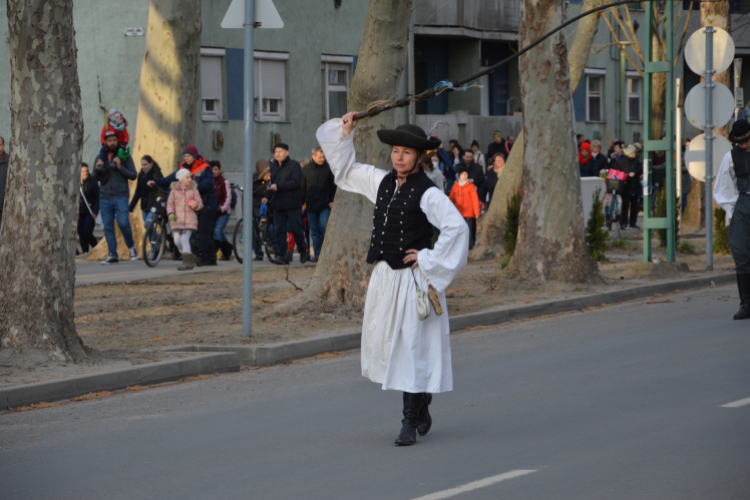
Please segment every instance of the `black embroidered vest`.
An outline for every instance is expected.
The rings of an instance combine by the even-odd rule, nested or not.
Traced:
[[[426,190],[436,186],[421,169],[419,172],[409,175],[403,185],[397,190],[398,180],[394,170],[382,180],[378,190],[373,220],[374,225],[369,252],[366,261],[371,264],[384,259],[393,270],[408,268],[410,265],[403,262],[407,250],[412,249],[420,250],[431,247],[433,228],[420,206],[420,201]]]
[[[750,153],[739,146],[735,146],[731,151],[731,156],[734,168],[737,188],[738,192],[743,193],[750,192]]]

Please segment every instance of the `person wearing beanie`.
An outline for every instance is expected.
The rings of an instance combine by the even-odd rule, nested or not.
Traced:
[[[105,140],[105,134],[110,131],[115,133],[118,139],[118,145],[122,148],[126,148],[129,143],[129,134],[126,128],[128,124],[127,121],[121,112],[116,109],[110,109],[107,116],[108,120],[102,129],[100,140],[101,145],[104,146]]]
[[[196,183],[198,191],[201,197],[203,207],[195,213],[198,217],[197,238],[197,249],[193,254],[196,266],[209,265],[216,265],[216,250],[213,238],[218,203],[215,190],[213,172],[205,158],[199,153],[196,147],[191,145],[185,148],[183,154],[183,161],[177,171],[166,177],[147,182],[149,187],[158,186],[166,190],[176,179],[176,174],[182,170],[187,170]]]
[[[734,320],[750,319],[750,123],[745,120],[738,120],[733,124],[729,139],[735,145],[724,157],[720,165],[713,189],[714,200],[726,213],[725,223],[728,227],[727,239],[734,260],[740,301],[740,308],[734,316]]]
[[[267,192],[262,201],[263,205],[269,205],[273,211],[276,241],[276,249],[277,257],[270,262],[279,265],[286,265],[292,261],[293,255],[288,249],[287,238],[287,230],[292,233],[300,255],[300,262],[304,264],[310,260],[310,256],[306,241],[302,217],[303,195],[301,186],[302,182],[302,169],[299,163],[289,157],[288,145],[284,143],[276,143],[274,150],[274,157],[270,164],[271,174],[271,180]]]
[[[578,161],[580,172],[580,177],[593,177],[598,176],[597,163],[592,160],[591,151],[591,144],[587,141],[582,144],[578,154]]]
[[[507,154],[508,150],[503,139],[500,131],[496,130],[493,134],[493,141],[488,147],[486,153],[486,157],[493,158],[495,154],[500,153]]]
[[[203,207],[197,185],[187,169],[179,169],[174,175],[175,181],[171,183],[171,189],[167,204],[167,212],[173,234],[173,241],[182,255],[183,265],[177,268],[179,272],[194,269],[195,261],[190,242],[191,234],[198,229],[198,217],[195,213]]]
[[[640,178],[643,172],[642,164],[636,160],[636,148],[632,144],[624,148],[621,158],[613,165],[614,169],[624,172],[627,176],[622,196],[621,226],[621,230],[625,230],[629,227],[633,229],[641,229],[637,225],[637,219],[639,210],[638,199],[642,191],[642,186]]]
[[[374,204],[373,229],[366,263],[373,265],[364,307],[361,361],[362,375],[381,385],[382,389],[402,392],[403,415],[401,430],[395,441],[396,446],[416,445],[417,434],[425,436],[432,426],[429,406],[435,394],[453,390],[448,314],[444,291],[468,261],[469,229],[457,209],[420,167],[423,153],[438,148],[439,140],[429,139],[423,129],[415,125],[401,125],[394,130],[382,129],[377,131],[378,138],[389,147],[392,169],[388,170],[357,162],[354,145],[355,111],[340,118],[329,120],[319,127],[316,135],[340,189],[361,194]],[[433,225],[441,232],[433,247]]]
[[[473,140],[471,144],[471,148],[474,157],[474,161],[482,167],[483,173],[486,173],[487,167],[485,157],[479,149],[479,144],[477,140]]]

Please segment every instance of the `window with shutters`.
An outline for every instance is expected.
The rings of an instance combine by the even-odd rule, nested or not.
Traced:
[[[343,56],[327,56],[323,55],[321,64],[323,85],[323,120],[343,116],[347,111],[347,105],[350,77],[350,65],[340,63],[354,58]]]
[[[258,58],[257,53],[254,62],[254,89],[256,118],[261,121],[285,121],[285,61],[284,57],[288,59],[288,54],[274,55],[274,59]]]
[[[201,82],[202,116],[203,120],[221,120],[223,115],[223,101],[222,96],[223,92],[222,63],[222,59],[224,55],[224,49],[201,48]]]

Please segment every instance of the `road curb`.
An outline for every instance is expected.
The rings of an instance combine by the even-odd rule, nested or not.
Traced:
[[[585,308],[617,303],[649,297],[655,294],[662,294],[706,288],[712,285],[720,286],[735,283],[735,272],[708,277],[694,278],[640,286],[603,293],[518,306],[451,317],[450,322],[450,331],[455,332],[478,326],[500,325],[511,321],[580,310]],[[276,344],[252,346],[242,345],[217,346],[207,345],[187,345],[164,348],[163,352],[195,352],[234,353],[243,366],[270,366],[331,352],[358,349],[361,345],[361,332]]]
[[[94,392],[119,390],[130,386],[156,384],[178,380],[184,377],[215,373],[238,371],[241,365],[236,354],[225,350],[223,352],[200,355],[187,358],[144,364],[116,370],[49,381],[13,386],[0,389],[0,410],[43,402],[59,401]]]

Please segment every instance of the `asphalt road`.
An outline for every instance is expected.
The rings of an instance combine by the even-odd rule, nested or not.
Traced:
[[[76,273],[76,286],[81,286],[93,284],[113,283],[158,278],[187,273],[202,273],[229,270],[241,270],[241,265],[235,261],[219,261],[216,266],[195,267],[192,271],[177,271],[177,267],[181,266],[181,261],[163,260],[154,268],[148,267],[143,260],[132,261],[125,260],[113,265],[103,265],[99,262],[77,262]],[[253,268],[274,266],[265,257],[263,261],[253,261]],[[290,266],[295,267],[302,266],[299,262],[299,255],[295,254],[294,261]],[[308,263],[303,266],[315,266],[315,264]]]
[[[401,394],[383,390],[359,376],[359,353],[244,372],[35,411],[0,414],[0,496],[4,499],[365,499],[577,499],[750,499],[750,399],[750,366],[750,323],[731,320],[737,305],[735,287],[724,287],[453,335],[454,393],[436,395],[432,406],[433,430],[413,447],[399,448],[392,445],[399,428]]]

